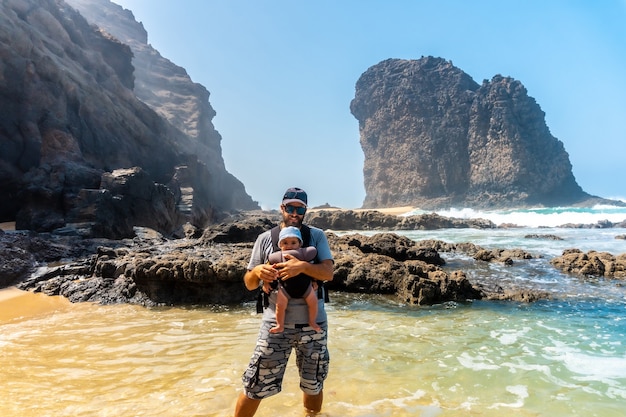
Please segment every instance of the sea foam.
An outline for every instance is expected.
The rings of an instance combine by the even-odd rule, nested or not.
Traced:
[[[489,220],[497,225],[510,224],[525,227],[555,227],[567,224],[595,224],[606,221],[614,223],[619,223],[626,220],[626,207],[622,207],[607,205],[598,205],[591,207],[560,207],[538,208],[503,210],[478,210],[470,208],[454,208],[434,211],[440,216],[465,219],[475,219],[480,218]],[[430,212],[418,209],[406,213],[405,216],[424,214]]]

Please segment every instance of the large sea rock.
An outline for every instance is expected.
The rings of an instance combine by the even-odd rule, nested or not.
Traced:
[[[184,70],[164,58],[147,43],[147,34],[130,12],[106,0],[71,3],[95,20],[90,21],[63,0],[5,0],[0,3],[0,194],[0,221],[16,221],[16,228],[46,232],[80,222],[92,235],[113,230],[93,207],[100,199],[106,204],[119,205],[118,201],[136,201],[138,195],[148,196],[156,204],[147,204],[141,215],[127,217],[123,220],[133,226],[157,227],[160,232],[170,235],[188,221],[201,228],[219,219],[221,213],[236,209],[255,209],[259,206],[246,194],[243,184],[224,169],[219,136],[211,122],[215,113],[208,101],[209,93],[205,88],[192,82]],[[119,170],[136,172],[142,181],[133,181],[135,195],[118,194],[129,187],[106,188],[113,183],[111,176],[119,178]],[[133,228],[123,227],[107,237],[121,238],[130,236]],[[149,220],[165,212],[168,218],[156,225]],[[131,207],[121,207],[121,212],[131,213]],[[139,184],[148,187],[137,193]],[[98,193],[111,196],[99,198]]]
[[[350,107],[352,113],[359,121],[360,141],[364,154],[364,179],[366,195],[364,203],[365,208],[412,205],[427,208],[461,206],[480,208],[573,205],[594,200],[576,183],[568,155],[562,142],[553,136],[545,122],[545,114],[520,81],[498,75],[479,84],[449,61],[433,57],[424,57],[416,60],[389,59],[372,66],[357,80],[355,95]]]

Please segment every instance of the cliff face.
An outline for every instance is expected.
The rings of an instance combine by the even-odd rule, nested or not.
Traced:
[[[222,201],[229,207],[247,209],[259,208],[245,192],[243,184],[226,171],[222,156],[221,137],[212,124],[212,120],[216,113],[209,101],[210,94],[205,87],[192,81],[184,69],[161,56],[148,42],[148,36],[142,24],[137,22],[131,12],[107,0],[65,0],[75,8],[92,24],[130,46],[133,56],[132,63],[135,69],[135,77],[134,92],[138,98],[191,139],[191,147],[183,151],[198,155],[199,161],[207,167],[207,172],[200,178],[209,193],[204,199]],[[202,183],[191,184],[196,188],[202,187]]]
[[[350,111],[359,121],[361,144],[365,156],[364,175],[366,195],[364,207],[414,205],[426,208],[461,206],[481,208],[541,205],[573,204],[591,198],[576,183],[568,156],[561,142],[551,135],[545,123],[544,113],[520,82],[499,75],[479,86],[470,76],[443,59],[426,57],[418,60],[386,60],[368,69],[358,80]]]
[[[106,17],[119,29],[118,36],[89,24],[81,14],[61,0],[7,0],[0,3],[0,186],[0,221],[17,220],[17,227],[42,231],[55,229],[71,222],[94,221],[98,216],[97,198],[89,198],[90,208],[85,206],[85,190],[100,190],[106,176],[116,170],[136,167],[149,179],[145,184],[167,184],[155,193],[165,196],[174,223],[187,220],[201,226],[222,210],[257,208],[257,204],[246,194],[243,185],[225,170],[221,154],[220,137],[210,122],[215,113],[208,102],[208,92],[202,86],[192,83],[184,70],[172,64],[147,45],[145,32],[128,11],[105,0],[91,2],[95,6],[114,11]],[[137,213],[135,224],[151,226],[149,218],[155,213]],[[153,84],[156,78],[164,79],[164,84],[158,88]],[[170,232],[178,225],[169,224],[160,230]],[[154,95],[153,103],[146,96],[151,88]],[[117,196],[110,201],[119,201],[124,196]],[[133,60],[133,53],[144,58]],[[150,197],[154,190],[142,192]],[[150,72],[138,69],[152,67]],[[159,100],[155,97],[174,97]]]

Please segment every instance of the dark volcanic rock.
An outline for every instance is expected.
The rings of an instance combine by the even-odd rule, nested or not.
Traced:
[[[61,227],[72,221],[68,216],[70,212],[82,211],[84,216],[88,211],[83,205],[86,190],[98,190],[103,174],[119,169],[141,168],[150,178],[150,189],[156,183],[163,184],[175,198],[174,206],[180,213],[180,222],[189,221],[201,227],[216,219],[217,213],[234,209],[253,209],[258,207],[245,192],[242,184],[226,172],[221,155],[220,138],[210,122],[214,112],[208,103],[208,92],[200,86],[190,90],[187,97],[194,97],[198,105],[176,124],[167,114],[152,109],[136,92],[141,82],[135,71],[132,48],[105,31],[93,27],[77,12],[62,1],[44,0],[21,0],[0,2],[0,54],[2,61],[0,70],[0,221],[15,221],[18,229],[48,231]],[[181,89],[193,85],[181,68],[157,64],[159,57],[151,61],[154,77],[177,82]],[[129,13],[107,1],[98,2],[116,7],[120,14],[107,16],[112,22],[125,17],[129,31],[145,41],[145,32]],[[195,128],[181,129],[193,117]],[[178,97],[172,87],[170,97]]]
[[[484,207],[512,207],[534,205],[568,205],[582,202],[592,197],[580,189],[574,178],[568,156],[561,141],[551,135],[544,119],[544,113],[519,81],[497,75],[479,85],[468,75],[448,61],[438,58],[427,57],[417,60],[389,59],[369,68],[358,80],[351,110],[359,122],[362,149],[365,155],[364,176],[366,195],[363,207],[381,207],[413,205],[425,208],[455,206]]]
[[[213,225],[205,229],[200,240],[205,244],[209,244],[210,242],[221,243],[233,243],[254,242],[258,235],[269,229],[274,227],[280,222],[271,220],[267,218],[254,218],[244,219],[240,221]]]
[[[29,231],[17,231],[5,232],[0,230],[0,272],[0,288],[16,284],[28,278],[31,274],[35,273],[38,266],[54,263],[66,263],[76,259],[79,263],[85,258],[89,258],[105,240],[101,239],[85,239],[75,236],[54,235],[47,233],[37,233]],[[123,241],[112,241],[116,245],[123,245],[128,243]]]
[[[533,255],[521,249],[494,249],[492,250],[480,249],[473,255],[474,259],[489,262],[493,261],[500,262],[506,265],[513,265],[513,259],[521,259],[526,260],[535,258]]]
[[[441,267],[445,262],[433,248],[427,248],[407,238],[391,233],[383,233],[368,237],[357,235],[338,236],[327,233],[335,259],[335,271],[333,281],[327,284],[328,289],[371,294],[395,294],[404,302],[420,305],[426,305],[450,301],[465,301],[484,298],[486,293],[472,285],[462,271],[445,272]]]
[[[116,170],[111,173],[103,174],[99,190],[83,190],[79,193],[77,207],[68,213],[67,218],[69,222],[74,223],[92,222],[91,229],[95,235],[113,239],[129,238],[135,235],[134,226],[139,225],[161,231],[163,234],[172,235],[178,229],[182,221],[180,213],[176,209],[176,197],[169,188],[162,184],[154,183],[146,172],[139,168],[133,168],[125,170]]]
[[[565,272],[579,275],[622,279],[626,279],[626,253],[622,254],[616,256],[606,252],[589,251],[585,253],[577,249],[564,250],[562,256],[551,259],[550,263],[557,268]]]
[[[200,239],[169,240],[154,232],[140,228],[135,229],[137,235],[133,240],[113,241],[117,246],[101,245],[90,254],[86,253],[80,259],[55,267],[41,269],[19,284],[19,288],[55,295],[62,295],[75,302],[86,301],[105,303],[136,303],[145,305],[164,304],[227,304],[255,300],[257,291],[249,292],[243,284],[242,278],[246,270],[253,242],[260,229],[265,230],[274,223],[271,219],[254,218],[208,228]],[[437,251],[391,233],[386,233],[368,237],[357,235],[339,237],[331,233],[327,233],[336,262],[334,280],[327,285],[330,290],[378,294],[396,294],[406,302],[423,305],[449,301],[463,301],[484,297],[485,292],[472,286],[461,271],[447,273],[439,266],[444,264]],[[29,266],[24,261],[22,271]]]
[[[21,245],[11,242],[3,236],[4,232],[0,230],[0,254],[2,254],[2,262],[0,262],[0,289],[12,285],[22,279],[30,273],[35,262],[35,257],[27,248],[21,247]]]
[[[350,235],[348,245],[356,247],[364,254],[377,254],[392,258],[397,261],[418,260],[435,265],[444,265],[445,261],[441,258],[435,249],[421,247],[409,238],[392,233],[380,233],[370,237],[355,235]]]
[[[307,213],[307,223],[325,230],[432,230],[446,228],[473,228],[484,229],[497,227],[491,221],[483,219],[463,219],[443,217],[435,213],[409,216],[400,216],[382,213],[375,210],[354,211],[350,210],[316,210]]]
[[[150,229],[135,227],[133,239],[111,240],[19,232],[0,234],[0,257],[15,257],[0,273],[11,272],[0,285],[18,284],[18,288],[66,297],[74,302],[88,301],[102,303],[133,303],[145,305],[168,304],[229,304],[255,300],[258,292],[246,290],[242,279],[247,267],[253,243],[258,234],[277,223],[275,216],[253,215],[206,228],[201,237],[171,240]],[[381,233],[371,236],[355,234],[341,236],[326,232],[335,261],[334,279],[325,285],[332,291],[374,294],[393,294],[406,303],[424,305],[454,301],[459,302],[477,299],[514,300],[527,301],[548,298],[549,294],[530,289],[506,287],[471,281],[463,271],[442,269],[445,262],[437,251],[456,251],[475,254],[485,250],[470,243],[451,244],[434,240],[416,242],[393,233]],[[496,256],[528,258],[522,250],[498,250]],[[59,266],[45,266],[54,261]]]
[[[529,234],[524,236],[525,239],[537,239],[554,240],[559,241],[557,240],[562,240],[564,239],[560,237],[555,235],[549,234]]]

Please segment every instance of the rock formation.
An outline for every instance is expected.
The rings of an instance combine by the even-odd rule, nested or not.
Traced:
[[[38,233],[27,231],[0,232],[0,259],[7,259],[0,266],[0,288],[13,284],[22,289],[64,296],[74,302],[86,301],[103,303],[170,304],[229,304],[255,300],[256,292],[247,291],[242,281],[249,259],[253,243],[259,234],[277,224],[280,216],[266,212],[259,212],[248,215],[238,213],[229,221],[211,225],[203,230],[190,228],[184,239],[167,239],[150,228],[135,227],[135,238],[128,239],[83,238],[52,233]],[[521,280],[503,281],[498,274],[480,277],[454,268],[441,253],[455,253],[467,255],[478,263],[491,262],[509,266],[537,258],[533,254],[522,249],[484,248],[469,242],[450,243],[434,239],[414,241],[405,236],[383,230],[371,236],[350,233],[340,236],[330,231],[326,232],[335,261],[334,280],[326,285],[332,291],[378,294],[395,294],[403,303],[420,305],[477,299],[531,301],[559,296],[534,287],[534,283]],[[553,266],[569,274],[622,280],[626,279],[626,254],[614,256],[608,253],[570,249],[550,261]]]
[[[373,210],[358,211],[348,210],[320,210],[308,212],[307,217],[307,223],[325,230],[432,230],[446,228],[470,228],[485,229],[497,227],[494,223],[485,219],[464,219],[443,217],[435,213],[407,216],[399,216],[386,214]]]
[[[370,68],[357,80],[355,96],[350,106],[352,114],[359,120],[360,140],[365,157],[364,180],[366,193],[364,208],[411,205],[427,208],[458,206],[482,208],[575,204],[592,198],[575,181],[568,155],[561,141],[552,136],[545,122],[544,113],[519,81],[498,75],[480,85],[467,74],[444,59],[427,57],[417,60],[388,59]]]
[[[586,253],[578,249],[569,249],[564,251],[560,257],[555,257],[549,261],[555,267],[567,273],[586,276],[614,278],[619,279],[626,279],[626,254],[621,254],[616,256],[606,252],[590,251]]]
[[[212,124],[212,120],[216,113],[209,101],[209,93],[204,86],[193,82],[184,69],[163,57],[148,42],[148,35],[142,24],[137,22],[131,12],[107,0],[69,0],[68,3],[79,11],[89,22],[96,25],[99,29],[111,34],[125,44],[129,45],[133,54],[132,63],[135,69],[135,79],[134,92],[140,100],[147,104],[160,115],[192,139],[192,148],[186,150],[197,155],[199,159],[209,168],[209,174],[202,179],[208,183],[206,189],[212,194],[204,197],[213,200],[216,196],[225,201],[228,207],[247,209],[257,208],[256,204],[252,204],[241,183],[226,171],[222,156],[221,137]],[[203,184],[191,184],[196,188]]]
[[[81,14],[61,0],[8,0],[0,3],[0,147],[0,221],[15,221],[18,229],[48,231],[64,227],[69,223],[90,224],[92,234],[106,229],[106,222],[117,219],[97,219],[98,193],[106,194],[111,175],[117,170],[128,170],[149,180],[141,180],[149,188],[139,194],[157,199],[145,205],[149,210],[124,221],[143,226],[166,208],[170,221],[163,223],[160,232],[170,234],[186,220],[201,227],[214,220],[220,212],[236,209],[254,209],[259,207],[245,192],[243,185],[225,170],[221,154],[220,137],[210,122],[215,113],[208,102],[209,93],[203,87],[191,81],[184,70],[163,58],[148,45],[145,31],[129,12],[105,0],[91,2],[110,13],[105,17],[117,28],[117,35],[89,24]],[[109,192],[118,206],[127,200],[131,205],[138,200]],[[121,212],[129,213],[133,207],[124,207]],[[160,86],[155,83],[157,77],[164,81]],[[106,237],[118,238],[126,236],[113,234]]]
[[[17,285],[21,289],[67,297],[71,302],[130,303],[145,305],[168,304],[230,304],[255,300],[259,290],[251,292],[246,289],[241,278],[245,272],[253,242],[259,232],[274,224],[270,218],[253,217],[239,221],[209,226],[200,238],[169,240],[149,229],[141,228],[134,239],[125,239],[106,242],[89,252],[93,245],[83,245],[85,255],[76,261],[49,268],[42,268]],[[341,237],[327,232],[330,246],[335,258],[334,280],[326,285],[330,291],[395,295],[406,304],[425,305],[454,301],[460,302],[477,299],[532,300],[549,297],[549,294],[525,289],[483,289],[480,283],[472,283],[464,272],[458,270],[447,272],[441,267],[446,263],[434,247],[444,247],[445,242],[435,241],[419,243],[393,233],[383,233],[368,237],[356,234]],[[15,235],[4,236],[0,233],[0,253],[3,241],[12,241],[12,247],[32,248],[33,236],[28,239],[24,235],[18,242]],[[49,258],[55,254],[67,253],[68,249],[62,237],[51,235],[54,251],[43,251],[42,256]],[[21,265],[28,265],[28,256],[23,255]],[[36,254],[29,254],[31,258],[37,258]]]

